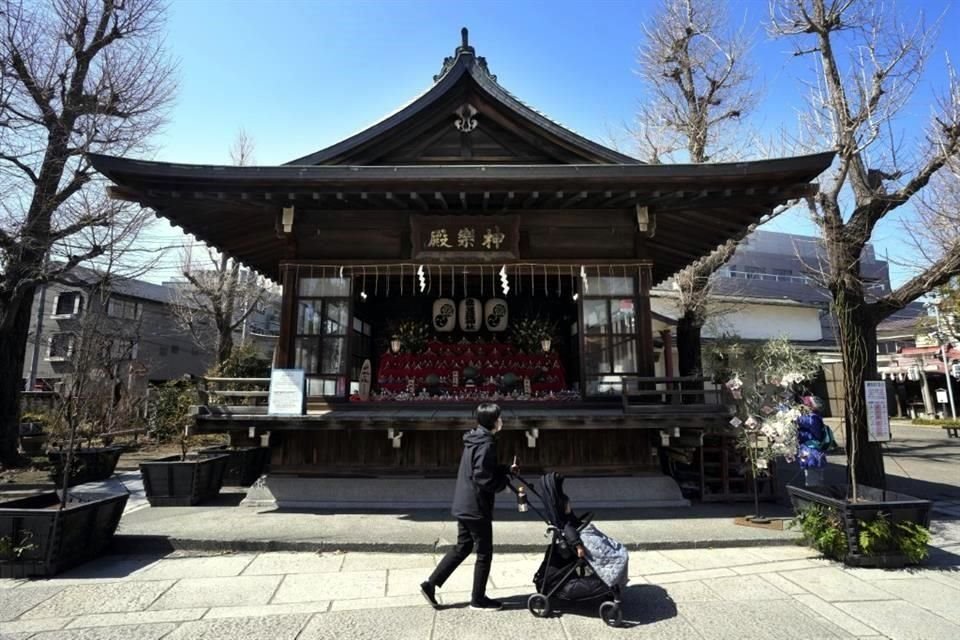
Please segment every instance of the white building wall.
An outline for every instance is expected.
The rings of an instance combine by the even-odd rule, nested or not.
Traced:
[[[797,342],[816,341],[823,338],[819,309],[811,306],[793,305],[784,305],[773,303],[744,301],[735,303],[722,302],[711,305],[712,313],[703,331],[703,338],[715,338],[725,334],[735,335],[745,339],[761,340],[785,337]],[[652,297],[651,308],[656,313],[675,318],[679,315],[675,298],[669,297]]]
[[[724,334],[733,334],[745,339],[766,339],[786,337],[793,341],[817,341],[823,338],[819,309],[808,307],[749,303],[740,305],[717,305],[719,311],[707,322],[703,332],[704,337],[718,337]]]

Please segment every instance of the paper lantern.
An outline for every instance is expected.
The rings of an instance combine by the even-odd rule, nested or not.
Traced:
[[[434,329],[438,332],[449,332],[453,331],[456,325],[456,304],[452,299],[442,298],[436,300],[433,305],[433,323]]]
[[[475,332],[479,331],[483,323],[483,307],[480,301],[475,298],[465,298],[459,302],[459,323],[460,329],[464,332]]]
[[[507,303],[504,299],[498,298],[494,298],[486,301],[484,308],[484,322],[487,329],[492,332],[501,332],[507,330],[508,320],[508,308]]]

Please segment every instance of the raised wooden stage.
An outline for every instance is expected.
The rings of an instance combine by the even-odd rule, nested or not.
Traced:
[[[463,432],[475,425],[472,405],[395,405],[359,403],[312,411],[306,415],[289,417],[258,414],[197,415],[197,432],[229,432],[236,443],[246,440],[252,428],[258,438],[267,433],[272,450],[271,472],[307,475],[401,475],[444,476],[455,473],[461,452]],[[500,457],[515,456],[531,471],[554,470],[567,473],[612,475],[649,472],[661,469],[658,450],[664,438],[678,440],[723,427],[730,414],[723,405],[652,405],[627,408],[618,404],[566,402],[559,406],[504,405],[504,432],[500,437]]]

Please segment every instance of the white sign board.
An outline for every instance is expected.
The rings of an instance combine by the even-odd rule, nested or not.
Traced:
[[[304,415],[304,395],[305,380],[304,369],[273,369],[271,373],[271,380],[269,394],[268,415]]]
[[[865,395],[867,408],[868,440],[872,442],[885,442],[891,440],[890,426],[888,413],[886,385],[883,381],[865,381]]]
[[[949,400],[948,398],[948,394],[946,389],[936,389],[937,404],[948,404]]]

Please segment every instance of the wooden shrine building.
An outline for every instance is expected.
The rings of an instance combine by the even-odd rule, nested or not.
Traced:
[[[517,454],[526,467],[599,475],[661,472],[660,448],[696,444],[698,433],[725,425],[730,415],[701,382],[676,380],[669,331],[654,332],[649,289],[730,239],[742,237],[778,205],[816,192],[812,180],[832,163],[832,153],[730,164],[648,165],[577,135],[525,104],[502,87],[463,32],[463,40],[425,93],[378,123],[334,145],[281,166],[204,166],[91,155],[94,166],[114,183],[113,196],[151,208],[187,232],[283,285],[282,325],[274,366],[305,370],[309,411],[300,417],[212,413],[197,418],[200,430],[270,433],[273,473],[454,475],[464,428],[472,425],[471,411],[481,399],[495,399],[506,407],[503,455]],[[360,379],[368,359],[371,390]]]

